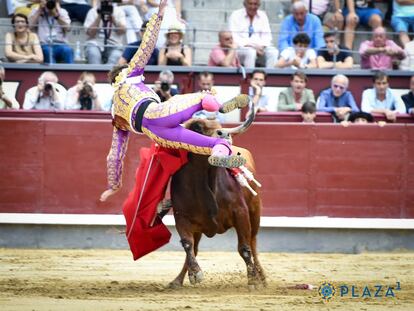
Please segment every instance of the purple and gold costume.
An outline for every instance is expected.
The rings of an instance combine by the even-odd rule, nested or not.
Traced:
[[[121,117],[128,122],[128,131],[121,130],[114,126],[111,148],[107,158],[108,188],[115,190],[121,187],[123,162],[126,152],[130,132],[143,133],[161,146],[171,148],[181,148],[199,154],[210,155],[213,147],[219,145],[224,145],[230,150],[230,144],[224,139],[210,137],[193,132],[184,128],[180,124],[190,119],[195,112],[204,109],[203,100],[211,100],[212,95],[207,93],[197,93],[181,95],[176,95],[166,102],[160,103],[160,99],[154,91],[143,83],[144,79],[143,75],[145,66],[155,46],[160,28],[162,18],[154,14],[147,25],[141,45],[130,62],[128,68],[124,69],[117,77],[114,85],[115,89],[113,100],[112,115]],[[142,117],[141,129],[135,128],[137,113],[141,104],[152,101],[145,110]]]

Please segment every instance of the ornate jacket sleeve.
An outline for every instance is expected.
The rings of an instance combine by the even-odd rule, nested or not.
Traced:
[[[107,169],[108,189],[116,190],[122,187],[122,183],[123,163],[127,149],[128,141],[130,133],[127,131],[121,130],[115,127],[114,126],[111,147],[109,153],[107,157]]]
[[[150,58],[152,54],[156,44],[162,21],[162,17],[158,16],[157,14],[153,14],[148,23],[141,43],[137,51],[134,55],[129,64],[128,69],[127,76],[142,74],[145,66]]]

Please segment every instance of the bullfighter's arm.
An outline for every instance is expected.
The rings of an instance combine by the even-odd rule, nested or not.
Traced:
[[[141,43],[137,51],[134,55],[129,64],[127,71],[127,76],[133,76],[142,74],[145,66],[150,58],[155,47],[160,29],[167,0],[163,0],[165,1],[161,1],[158,14],[153,14],[148,23]]]
[[[109,196],[113,194],[121,188],[122,184],[123,163],[126,153],[130,133],[126,131],[114,127],[113,132],[111,147],[109,153],[107,157],[107,173],[108,189],[101,196],[100,200],[105,201]]]

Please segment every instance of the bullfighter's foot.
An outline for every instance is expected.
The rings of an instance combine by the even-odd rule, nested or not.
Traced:
[[[219,112],[223,113],[227,113],[233,111],[233,110],[243,108],[247,106],[250,100],[248,95],[242,94],[241,94],[226,102],[225,102],[219,110]]]
[[[208,161],[211,165],[220,167],[231,168],[240,167],[240,166],[245,164],[246,162],[245,158],[239,155],[230,155],[226,156],[218,155],[211,155],[208,159]]]

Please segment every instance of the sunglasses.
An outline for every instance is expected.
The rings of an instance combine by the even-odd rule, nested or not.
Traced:
[[[333,84],[333,88],[337,88],[341,90],[345,90],[346,88],[346,87],[341,85],[335,84]]]

